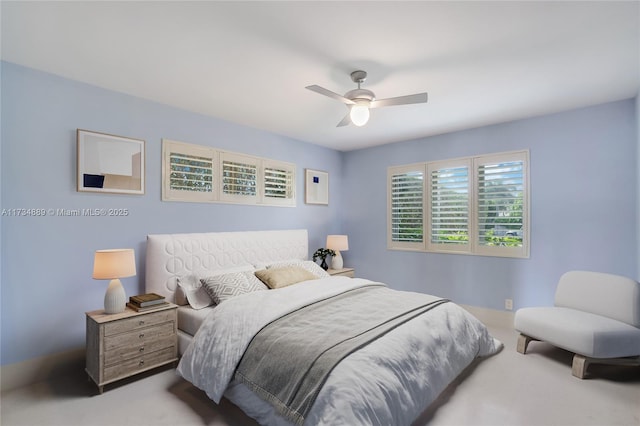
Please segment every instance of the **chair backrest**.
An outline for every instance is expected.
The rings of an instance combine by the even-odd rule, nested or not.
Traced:
[[[608,317],[640,328],[640,284],[632,279],[617,275],[585,271],[571,271],[562,275],[559,281],[555,296],[555,305],[572,308]]]

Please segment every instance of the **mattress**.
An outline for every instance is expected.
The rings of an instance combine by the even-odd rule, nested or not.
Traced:
[[[178,307],[178,329],[192,336],[196,333],[205,319],[215,308],[214,306],[207,307],[199,310],[193,309],[188,305]]]

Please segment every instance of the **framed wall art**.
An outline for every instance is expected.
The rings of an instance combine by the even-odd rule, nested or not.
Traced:
[[[77,192],[98,192],[128,194],[145,194],[145,141],[143,140],[77,129]]]
[[[309,169],[305,169],[305,203],[310,204],[328,205],[329,195],[329,176],[328,172],[320,171]]]

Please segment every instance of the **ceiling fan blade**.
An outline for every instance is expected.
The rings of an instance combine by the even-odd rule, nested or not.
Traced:
[[[340,127],[345,126],[351,124],[350,113],[347,113],[343,119],[338,123],[336,127]]]
[[[426,92],[410,95],[402,96],[398,97],[375,100],[370,104],[370,108],[375,108],[388,106],[421,103],[426,103],[428,99],[428,95]]]
[[[322,87],[315,85],[306,86],[306,89],[310,90],[315,92],[332,98],[340,101],[346,104],[355,104],[355,102],[343,96]]]

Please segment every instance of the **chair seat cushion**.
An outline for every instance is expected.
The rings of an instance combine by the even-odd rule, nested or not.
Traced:
[[[538,340],[545,341],[553,345],[584,356],[595,358],[613,358],[635,356],[640,355],[640,329],[620,321],[594,314],[564,307],[533,307],[520,309],[515,313],[514,325],[515,329],[524,334]]]

